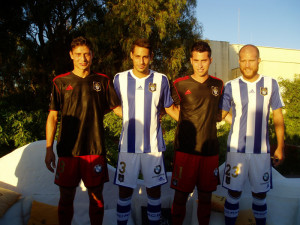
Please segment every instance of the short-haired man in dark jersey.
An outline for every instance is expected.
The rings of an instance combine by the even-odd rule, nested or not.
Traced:
[[[71,44],[70,54],[74,67],[73,71],[57,76],[53,80],[53,87],[51,97],[48,117],[46,127],[46,143],[47,141],[45,162],[48,169],[52,172],[56,169],[55,183],[59,185],[60,193],[60,198],[58,208],[59,225],[70,225],[73,217],[73,202],[76,190],[81,178],[87,188],[90,201],[89,213],[91,224],[96,225],[102,224],[104,210],[102,192],[104,183],[109,180],[106,162],[106,151],[104,145],[104,136],[103,117],[105,113],[112,109],[118,114],[120,111],[120,102],[115,92],[110,78],[106,75],[92,72],[90,68],[92,63],[93,55],[92,45],[89,40],[83,37],[78,37],[73,40]],[[55,160],[55,155],[53,151],[53,143],[56,131],[59,111],[60,111],[60,127],[57,148],[58,162],[56,167]]]
[[[219,107],[219,101],[222,94],[223,86],[223,81],[215,77],[208,75],[209,67],[212,61],[211,54],[211,48],[206,42],[200,41],[193,44],[191,51],[191,56],[190,61],[193,68],[194,74],[180,78],[174,81],[172,95],[175,105],[180,106],[180,116],[176,132],[174,148],[175,150],[173,174],[170,187],[175,189],[175,194],[172,209],[172,224],[175,225],[183,224],[185,216],[187,198],[196,186],[198,191],[198,208],[197,213],[199,224],[209,224],[211,205],[211,197],[212,191],[216,190],[219,180],[218,162],[219,144],[217,138],[217,131],[216,124],[217,120],[221,118]]]

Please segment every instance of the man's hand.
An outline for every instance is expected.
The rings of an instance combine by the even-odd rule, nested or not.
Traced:
[[[284,150],[279,148],[277,148],[274,153],[274,156],[270,158],[272,158],[273,166],[276,167],[283,163],[284,159],[285,159]]]
[[[55,155],[52,148],[51,147],[47,147],[45,159],[45,162],[46,166],[50,172],[51,171],[53,174],[54,172],[54,168],[56,168],[55,159]]]

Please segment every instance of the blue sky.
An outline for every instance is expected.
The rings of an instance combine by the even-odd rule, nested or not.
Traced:
[[[227,41],[233,44],[253,44],[259,46],[276,47],[281,48],[300,49],[300,0],[197,0],[197,7],[195,10],[195,15],[198,21],[203,27],[203,38],[205,39],[221,41]]]

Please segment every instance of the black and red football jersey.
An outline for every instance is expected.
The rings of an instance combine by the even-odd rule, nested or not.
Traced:
[[[109,77],[103,74],[91,73],[84,78],[77,76],[71,72],[57,76],[53,80],[53,87],[51,97],[49,110],[60,111],[59,137],[57,143],[57,153],[59,157],[89,155],[104,155],[105,153],[103,120],[104,114],[119,105],[121,104],[114,89],[113,84]]]
[[[175,150],[192,154],[196,154],[208,156],[218,154],[219,150],[219,145],[217,137],[217,129],[216,127],[217,117],[219,110],[219,103],[223,89],[223,81],[217,78],[210,76],[203,84],[195,80],[190,76],[185,76],[174,81],[173,86],[172,95],[175,105],[180,105],[180,115],[176,132],[174,148]]]

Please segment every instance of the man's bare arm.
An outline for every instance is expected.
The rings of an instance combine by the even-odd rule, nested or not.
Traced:
[[[178,107],[173,104],[169,107],[167,108],[165,108],[166,113],[171,116],[174,120],[178,121],[179,119],[179,117],[180,107]]]
[[[273,118],[277,140],[277,147],[274,153],[273,164],[274,166],[278,166],[279,165],[283,162],[285,157],[284,150],[284,120],[281,107],[280,109],[273,110]]]
[[[53,151],[53,144],[55,136],[57,126],[58,118],[58,111],[50,111],[48,115],[46,126],[46,150],[45,163],[47,168],[52,172],[54,172],[54,168],[56,168],[55,159],[55,155]]]

